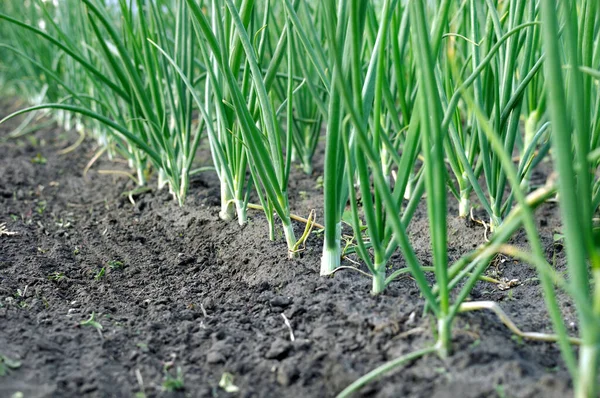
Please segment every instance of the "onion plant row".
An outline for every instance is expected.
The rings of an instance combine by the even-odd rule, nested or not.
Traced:
[[[525,261],[537,269],[555,335],[532,334],[528,337],[558,342],[578,397],[595,397],[600,356],[600,260],[596,214],[600,203],[600,134],[598,88],[600,77],[600,7],[596,1],[450,0],[315,1],[303,0],[69,0],[61,1],[29,0],[21,7],[9,5],[0,14],[0,84],[20,94],[31,106],[7,117],[50,110],[62,127],[86,131],[99,142],[99,152],[128,160],[135,181],[141,185],[156,182],[160,190],[166,186],[180,205],[184,204],[192,175],[206,168],[197,168],[197,151],[205,139],[220,186],[220,218],[246,224],[249,208],[263,209],[273,240],[279,220],[290,256],[295,254],[310,228],[297,240],[287,192],[294,167],[314,175],[316,150],[323,145],[323,243],[320,273],[325,276],[341,270],[343,258],[354,258],[372,281],[372,294],[381,294],[399,275],[410,274],[421,292],[427,316],[435,320],[433,345],[379,367],[341,393],[343,397],[400,364],[425,354],[452,355],[452,326],[460,312],[490,308],[489,303],[467,302],[470,292],[499,252]],[[563,276],[546,261],[533,211],[551,198],[558,198],[563,222],[568,277]],[[448,217],[469,217],[484,225],[484,244],[451,262],[448,257]],[[419,206],[426,207],[430,234],[431,265],[424,263],[411,239],[411,223]],[[557,302],[558,289],[569,295],[577,310],[580,337],[568,336]],[[531,176],[540,164],[551,164],[558,177],[538,186]],[[511,246],[510,239],[520,227],[526,231],[529,248]],[[404,266],[393,268],[390,259],[400,252]],[[572,344],[581,343],[578,360]]]

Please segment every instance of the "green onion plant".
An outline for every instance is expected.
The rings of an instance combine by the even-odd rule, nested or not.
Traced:
[[[459,19],[449,26],[457,30],[447,34],[448,49],[437,69],[439,90],[450,104],[460,88],[454,82],[469,82],[476,102],[493,124],[493,129],[502,140],[506,153],[517,156],[519,163],[519,176],[525,186],[533,168],[542,160],[550,148],[544,133],[549,126],[538,117],[540,110],[528,110],[525,106],[525,95],[529,93],[531,102],[537,100],[536,91],[528,89],[541,70],[543,55],[535,58],[539,32],[536,21],[537,11],[535,3],[515,0],[496,5],[493,1],[482,2],[470,1],[464,5]],[[449,187],[459,200],[459,215],[465,217],[469,214],[471,193],[474,191],[481,205],[488,215],[490,228],[493,232],[510,210],[514,200],[508,188],[506,175],[486,136],[482,132],[476,117],[460,104],[446,109],[443,127],[449,129],[446,153],[458,187]],[[483,174],[489,194],[485,194],[479,177]],[[525,137],[520,132],[522,119],[527,120]]]
[[[552,138],[553,158],[558,175],[559,199],[563,224],[568,274],[567,284],[572,290],[571,296],[577,312],[579,330],[582,342],[579,352],[579,360],[576,366],[573,349],[565,344],[562,348],[563,357],[571,372],[575,387],[575,396],[579,398],[597,396],[599,389],[598,371],[600,360],[600,254],[597,231],[593,222],[593,216],[596,211],[592,190],[597,177],[591,161],[590,154],[596,147],[597,118],[593,120],[598,108],[597,86],[591,76],[584,74],[580,67],[596,70],[600,67],[598,56],[600,17],[600,9],[596,1],[567,2],[563,1],[554,2],[546,0],[541,2],[543,28],[543,41],[547,54],[546,71],[548,107],[552,128]],[[546,301],[556,301],[554,289],[547,289]],[[564,327],[557,322],[558,333],[564,333]]]
[[[244,50],[240,54],[245,56],[245,82],[251,89],[250,96],[246,97],[236,77],[238,70],[234,70],[229,62],[229,44],[225,42],[224,26],[218,23],[212,25],[197,2],[193,0],[187,0],[187,4],[195,20],[195,31],[198,44],[212,53],[232,99],[231,106],[235,112],[253,181],[263,208],[271,226],[271,236],[273,236],[273,213],[277,214],[281,220],[290,256],[294,255],[297,243],[290,217],[290,211],[287,191],[291,164],[292,140],[290,131],[284,135],[273,103],[268,91],[267,80],[268,75],[263,73],[244,20],[247,11],[247,22],[255,9],[252,1],[242,4],[248,7],[239,9],[233,1],[226,0],[226,11],[231,17],[231,28],[235,33],[236,43]],[[222,20],[221,9],[216,3],[211,10],[217,16],[216,21]],[[289,56],[293,54],[291,36],[287,36]],[[288,126],[292,121],[291,106],[287,106]],[[292,87],[293,78],[288,74],[288,86]],[[214,88],[223,90],[225,86]],[[292,103],[293,99],[289,97],[288,102]]]
[[[466,84],[459,82],[457,93],[461,96],[466,110],[473,115],[490,145],[490,149],[497,158],[518,204],[498,227],[488,243],[462,257],[448,267],[446,234],[446,183],[447,175],[444,171],[444,144],[442,109],[445,102],[436,86],[435,67],[425,8],[422,2],[412,2],[410,7],[411,36],[415,54],[419,89],[417,105],[419,109],[424,172],[434,265],[435,286],[430,286],[424,274],[425,268],[421,266],[407,237],[398,211],[378,169],[376,160],[371,163],[376,188],[384,198],[393,227],[408,267],[426,301],[426,305],[437,321],[436,341],[434,345],[389,362],[366,375],[341,392],[339,396],[347,396],[371,380],[409,360],[433,352],[444,358],[451,353],[451,334],[452,322],[459,313],[476,309],[490,309],[489,303],[465,302],[473,286],[481,276],[496,253],[505,250],[515,254],[520,252],[511,247],[507,250],[506,242],[522,224],[527,232],[532,252],[519,255],[523,259],[532,258],[540,260],[533,261],[539,272],[551,317],[558,335],[527,334],[529,338],[558,342],[563,352],[571,352],[571,342],[585,344],[585,337],[580,340],[569,338],[561,318],[556,299],[552,294],[555,283],[574,293],[578,290],[571,289],[543,258],[543,250],[534,221],[532,210],[554,194],[557,190],[551,182],[533,193],[528,197],[524,194],[518,167],[513,163],[511,154],[507,152],[501,136]],[[590,312],[586,301],[583,312]],[[364,147],[370,158],[377,159]],[[595,380],[596,374],[593,369],[591,379]],[[592,396],[587,389],[583,396]],[[590,359],[588,354],[585,359],[587,366]],[[567,365],[572,362],[567,355]],[[449,295],[454,289],[456,294]]]
[[[54,24],[55,36],[3,13],[0,18],[36,35],[50,43],[66,57],[83,68],[94,87],[91,100],[88,92],[76,92],[80,87],[68,76],[55,75],[55,80],[71,94],[67,100],[33,106],[10,116],[40,109],[53,109],[77,113],[96,120],[109,127],[111,132],[121,140],[116,150],[125,156],[136,171],[138,184],[145,185],[150,165],[157,172],[159,188],[167,184],[174,198],[182,205],[185,199],[196,151],[202,135],[202,126],[192,121],[192,98],[180,76],[148,41],[152,40],[173,54],[187,78],[193,81],[195,72],[191,20],[184,4],[179,2],[173,16],[169,10],[173,9],[171,2],[119,1],[117,10],[96,0],[85,0],[69,5],[82,14],[71,12],[67,23]],[[77,18],[86,18],[96,47],[90,49],[88,43],[76,43],[65,29],[77,22]],[[38,7],[45,7],[44,2],[38,1]],[[170,17],[175,18],[169,23],[165,23]],[[115,18],[115,13],[123,18]]]

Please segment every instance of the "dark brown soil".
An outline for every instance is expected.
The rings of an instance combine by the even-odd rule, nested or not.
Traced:
[[[382,296],[372,297],[369,280],[356,272],[343,271],[327,279],[318,276],[322,238],[312,235],[299,259],[288,260],[284,240],[268,241],[265,217],[253,211],[245,228],[218,220],[218,188],[215,176],[208,173],[194,178],[186,207],[178,208],[166,192],[150,192],[136,196],[134,206],[121,193],[134,188],[126,178],[98,174],[96,170],[124,168],[120,163],[98,162],[85,180],[81,172],[94,153],[93,143],[85,143],[73,153],[59,157],[57,153],[77,136],[44,129],[29,137],[0,143],[0,222],[17,235],[0,237],[0,354],[22,363],[0,379],[0,397],[9,397],[18,390],[26,397],[131,397],[142,391],[149,397],[178,396],[201,397],[332,397],[361,375],[388,360],[427,346],[432,340],[429,319],[421,317],[423,302],[414,282],[408,277],[393,283]],[[454,354],[445,362],[432,355],[415,361],[361,390],[361,397],[564,397],[571,394],[571,385],[555,344],[523,342],[516,338],[489,312],[461,314],[454,328]],[[496,300],[523,330],[551,332],[534,269],[508,259],[489,270],[523,283],[509,291],[500,291],[497,286],[480,282],[472,293],[473,300]],[[304,216],[321,202],[321,192],[316,186],[316,176],[307,177],[296,170],[290,188],[294,212]],[[454,260],[483,241],[483,229],[450,217],[450,257]],[[424,263],[430,256],[426,212],[420,208],[410,233]],[[552,233],[558,229],[557,211],[551,203],[539,210],[540,229],[550,256],[553,252]],[[172,376],[181,368],[185,388],[173,393],[163,388],[166,364]],[[241,392],[230,395],[217,386],[224,372],[230,372]],[[101,335],[94,327],[80,325],[93,313],[102,327]],[[567,325],[575,321],[567,303],[563,303]],[[0,125],[0,139],[6,136],[15,123]],[[282,313],[289,319],[296,340],[292,343]],[[39,152],[46,164],[31,163]],[[394,266],[403,266],[399,255]],[[103,267],[105,275],[94,278]],[[515,240],[524,241],[522,233]]]

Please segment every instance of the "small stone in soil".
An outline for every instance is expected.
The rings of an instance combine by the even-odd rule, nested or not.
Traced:
[[[300,315],[306,312],[305,308],[301,305],[297,304],[294,304],[289,311],[289,317],[292,318],[297,315]]]
[[[285,387],[291,385],[297,379],[299,375],[299,371],[295,364],[289,360],[282,363],[279,367],[277,371],[276,379],[279,384]]]
[[[149,329],[152,330],[158,330],[162,328],[162,325],[160,323],[156,322],[152,322],[151,324],[150,322]]]
[[[292,303],[292,299],[290,297],[280,296],[276,296],[270,300],[270,302],[271,306],[282,307],[284,308],[287,307]]]
[[[202,350],[198,349],[197,349],[193,351],[190,356],[189,359],[190,362],[194,363],[198,362],[202,358],[204,354]]]
[[[311,346],[311,342],[307,339],[299,339],[297,338],[293,343],[294,348],[297,350],[309,350]]]
[[[214,301],[212,298],[208,297],[204,299],[203,298],[202,305],[205,310],[210,310],[214,308]]]
[[[265,358],[270,359],[276,359],[280,360],[286,358],[288,354],[292,348],[292,346],[287,340],[278,339],[273,342],[271,346],[265,355]]]
[[[179,253],[178,258],[178,265],[182,266],[189,265],[195,262],[196,259],[194,257],[188,256],[182,253]]]
[[[135,361],[137,358],[139,354],[137,351],[131,351],[130,355],[129,356],[129,361]]]
[[[216,351],[212,351],[207,354],[206,361],[209,364],[213,364],[224,363],[226,360],[225,356],[221,353]]]
[[[89,393],[90,393],[97,390],[97,386],[96,386],[92,384],[85,384],[80,388],[80,392],[84,394]]]

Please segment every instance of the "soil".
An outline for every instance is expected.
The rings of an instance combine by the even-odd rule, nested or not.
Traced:
[[[0,220],[13,235],[0,236],[0,354],[21,363],[0,379],[0,397],[9,397],[20,391],[23,397],[124,397],[192,397],[331,397],[365,373],[390,359],[431,345],[430,318],[422,317],[423,301],[413,280],[407,277],[392,283],[382,296],[370,295],[371,280],[354,271],[340,271],[332,277],[318,277],[322,238],[314,233],[297,259],[288,260],[284,240],[268,241],[266,220],[260,212],[250,211],[248,224],[243,227],[219,220],[219,189],[215,175],[206,172],[193,178],[186,206],[179,208],[167,192],[152,191],[133,196],[134,204],[122,193],[135,187],[126,177],[98,174],[101,169],[126,169],[126,165],[105,160],[96,163],[85,179],[81,172],[98,149],[88,141],[67,156],[57,152],[76,140],[77,135],[47,127],[24,138],[0,142]],[[359,397],[566,397],[573,390],[556,344],[523,341],[515,336],[491,313],[483,311],[460,315],[454,326],[454,354],[446,361],[432,355],[413,361],[360,390]],[[524,331],[552,332],[533,268],[506,258],[487,271],[521,284],[504,292],[494,284],[479,282],[471,296],[472,300],[495,300]],[[290,188],[293,212],[305,216],[315,207],[320,218],[322,191],[315,183],[323,165],[317,165],[313,177],[295,169]],[[455,259],[484,241],[482,226],[453,217],[457,209],[450,209],[450,259]],[[541,235],[550,257],[558,250],[551,237],[560,228],[556,204],[547,204],[538,211]],[[427,264],[430,256],[426,210],[420,207],[409,230],[420,259]],[[179,368],[185,382],[182,391],[170,391],[163,386],[168,374],[175,377]],[[239,393],[228,393],[218,386],[224,372],[230,373]],[[561,298],[566,323],[576,329],[574,315],[567,300]],[[0,124],[0,139],[5,138],[18,122]],[[103,329],[81,324],[93,315]],[[296,340],[292,342],[283,315],[287,318]],[[524,233],[518,232],[513,241],[524,242]],[[391,265],[404,266],[400,254]],[[544,175],[536,175],[536,183],[543,183]]]

